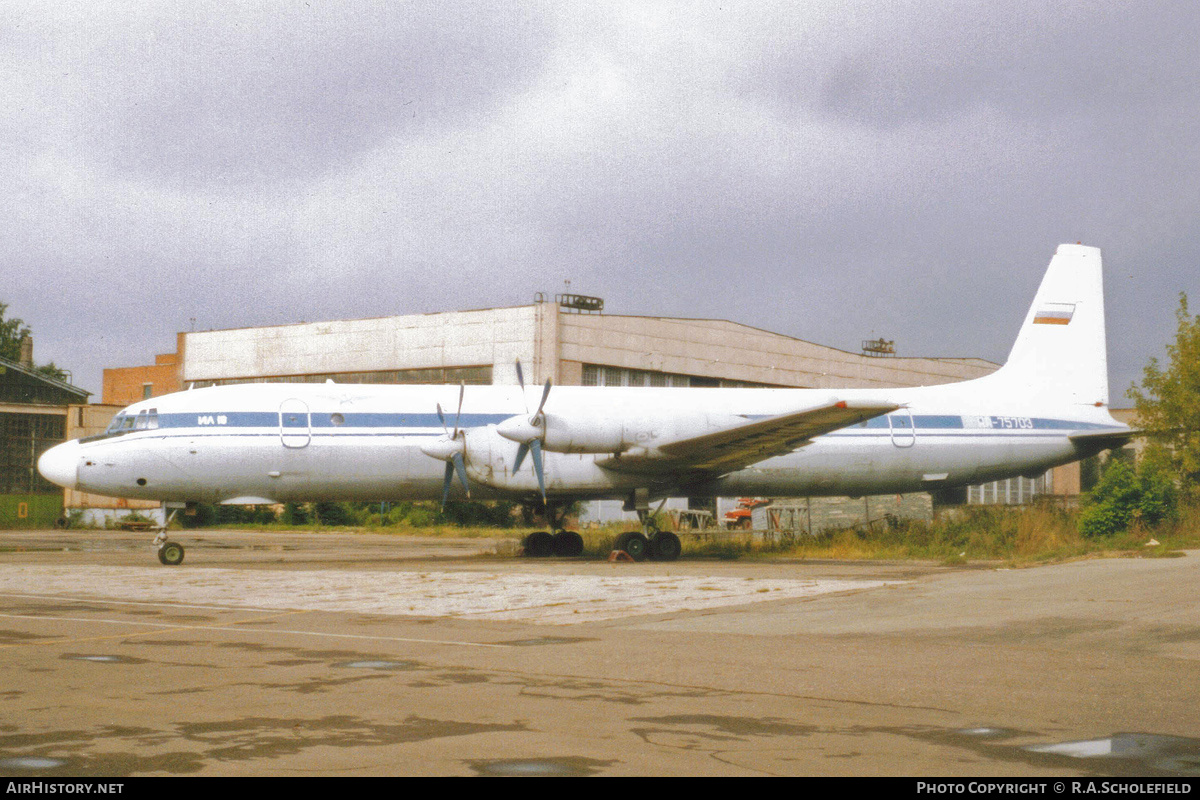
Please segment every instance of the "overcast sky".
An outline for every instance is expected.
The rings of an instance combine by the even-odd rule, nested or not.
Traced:
[[[1113,405],[1172,336],[1179,291],[1200,299],[1200,2],[850,2],[377,2],[29,2],[0,6],[0,300],[34,329],[36,361],[53,360],[99,398],[102,368],[151,363],[155,354],[174,351],[177,330],[206,329],[526,304],[537,291],[600,295],[611,313],[725,318],[852,351],[868,337],[895,338],[900,355],[980,357],[1003,362],[1055,246],[1076,240],[1104,248]]]

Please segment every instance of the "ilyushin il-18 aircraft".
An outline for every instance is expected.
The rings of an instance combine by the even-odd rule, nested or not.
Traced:
[[[119,411],[105,433],[53,446],[39,459],[39,472],[56,484],[102,495],[163,501],[168,509],[195,503],[257,504],[290,502],[473,498],[546,502],[552,530],[559,526],[552,509],[580,499],[622,499],[643,518],[642,530],[623,534],[616,546],[635,558],[677,559],[681,549],[677,535],[653,529],[651,503],[667,497],[870,495],[926,491],[1040,473],[1127,442],[1133,433],[1109,414],[1101,254],[1095,247],[1066,244],[1058,246],[1005,364],[988,376],[951,384],[891,389],[689,388],[538,386],[513,386],[445,386],[261,383],[195,389],[144,400]],[[578,555],[583,547],[578,532],[536,533],[526,540],[527,554]],[[165,565],[182,562],[184,548],[159,533],[159,558]]]

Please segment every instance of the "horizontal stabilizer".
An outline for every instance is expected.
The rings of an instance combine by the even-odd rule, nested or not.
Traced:
[[[1068,438],[1073,443],[1086,446],[1097,451],[1122,447],[1140,434],[1135,429],[1128,429],[1112,430],[1087,431],[1071,434]]]

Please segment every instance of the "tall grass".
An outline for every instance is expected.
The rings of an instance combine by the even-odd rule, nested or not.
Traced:
[[[1136,522],[1126,531],[1108,537],[1090,538],[1080,535],[1076,513],[1049,506],[1034,505],[1025,507],[971,506],[942,510],[933,522],[903,521],[894,526],[827,531],[814,536],[800,535],[788,540],[771,540],[745,532],[721,531],[708,536],[682,534],[683,558],[728,560],[748,558],[859,560],[929,560],[950,564],[977,561],[997,561],[1015,565],[1064,560],[1088,555],[1129,554],[1160,556],[1188,548],[1200,548],[1200,508],[1181,506],[1177,516],[1151,526]],[[377,515],[365,517],[358,525],[335,530],[423,536],[486,537],[519,540],[545,526],[500,528],[471,525],[440,524],[424,519],[382,519]],[[585,558],[607,558],[619,534],[632,528],[628,523],[581,529]],[[297,526],[277,521],[270,524],[242,524],[241,529],[296,531],[322,530],[319,521]]]
[[[722,558],[781,558],[855,560],[873,559],[886,560],[932,560],[950,564],[978,560],[1003,562],[1016,565],[1063,560],[1089,555],[1119,554],[1160,555],[1183,548],[1200,548],[1200,508],[1183,509],[1176,519],[1153,526],[1134,525],[1130,530],[1103,539],[1085,538],[1080,534],[1075,513],[1052,507],[1035,505],[1027,507],[998,507],[976,506],[945,510],[932,522],[908,521],[885,529],[828,531],[815,536],[804,535],[785,541],[740,536],[685,542],[684,554]]]

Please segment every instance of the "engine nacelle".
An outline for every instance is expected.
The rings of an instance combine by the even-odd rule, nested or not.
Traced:
[[[465,437],[466,471],[471,481],[497,489],[535,494],[539,491],[538,482],[530,461],[526,460],[522,469],[514,473],[512,469],[518,445],[497,432],[496,425],[468,430]],[[622,475],[599,467],[595,459],[582,454],[572,457],[557,454],[546,460],[545,477],[548,491],[553,494],[565,484],[578,494],[603,493],[639,480],[637,476]]]
[[[562,453],[616,453],[623,452],[636,444],[636,434],[630,435],[625,426],[618,420],[606,419],[593,417],[582,421],[560,416],[546,415],[543,446],[547,451]]]
[[[512,417],[495,426],[500,436],[517,443],[526,443],[539,439],[545,451],[568,454],[621,454],[637,448],[652,450],[662,441],[699,435],[710,430],[744,422],[746,418],[729,415],[689,415],[676,413],[673,417],[651,414],[594,414],[572,415],[542,414],[531,417],[520,415]]]

